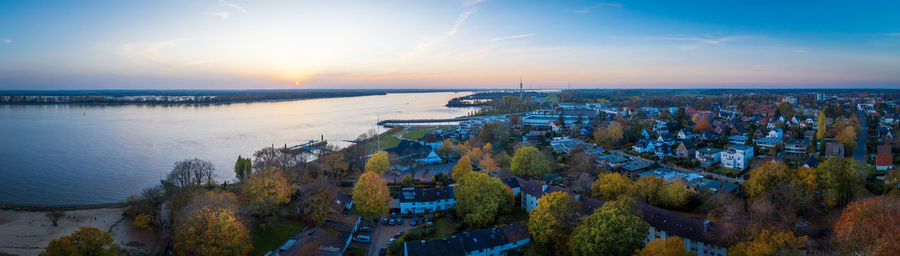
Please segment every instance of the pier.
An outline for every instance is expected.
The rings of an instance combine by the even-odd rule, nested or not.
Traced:
[[[383,120],[376,123],[380,126],[390,127],[399,126],[408,126],[417,124],[436,123],[458,122],[465,121],[473,119],[469,117],[459,117],[461,118],[439,119],[407,119],[387,120]]]

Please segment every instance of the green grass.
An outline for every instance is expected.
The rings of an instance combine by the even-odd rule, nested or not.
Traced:
[[[456,227],[456,223],[449,218],[443,217],[445,218],[439,218],[434,221],[434,225],[436,229],[434,236],[434,238],[438,238],[449,237],[457,232]]]
[[[269,251],[276,249],[279,247],[293,235],[300,232],[304,229],[305,225],[302,223],[294,221],[282,220],[281,220],[266,224],[266,228],[264,232],[258,228],[254,230],[252,242],[254,251],[249,255],[262,255]]]
[[[445,127],[416,127],[412,128],[408,128],[411,130],[402,136],[404,139],[413,140],[418,140],[422,138],[428,133],[432,131],[444,128]]]
[[[345,253],[345,255],[358,256],[362,256],[366,255],[367,251],[367,250],[362,248],[354,247],[350,246]]]
[[[744,170],[731,169],[729,168],[720,167],[714,169],[709,172],[711,172],[731,177],[737,177],[741,175],[744,171]]]

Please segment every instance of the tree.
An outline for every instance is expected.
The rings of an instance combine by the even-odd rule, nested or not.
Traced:
[[[65,212],[59,209],[55,209],[53,210],[48,212],[44,215],[46,216],[50,219],[53,226],[56,227],[58,226],[58,220],[65,216]]]
[[[768,162],[763,165],[753,169],[750,174],[750,177],[744,185],[746,190],[752,199],[760,195],[779,184],[790,180],[791,179],[788,168],[783,162]]]
[[[632,255],[635,251],[643,246],[643,241],[647,236],[650,226],[639,217],[620,208],[616,207],[602,207],[584,220],[575,230],[572,236],[571,253],[578,256],[585,255]]]
[[[241,184],[241,192],[248,203],[262,216],[266,216],[275,212],[280,206],[289,202],[294,191],[287,179],[282,171],[273,169],[267,169],[253,173]]]
[[[140,229],[151,230],[153,229],[151,221],[152,221],[152,216],[148,214],[144,213],[137,215],[134,220],[134,226]]]
[[[173,247],[178,255],[247,255],[252,248],[249,231],[239,219],[235,212],[230,209],[214,206],[205,206],[189,213],[186,218],[180,220],[176,227]]]
[[[576,174],[581,173],[593,173],[595,169],[594,167],[593,160],[591,157],[582,151],[577,151],[577,152],[570,154],[567,160],[567,164],[571,171]]]
[[[336,152],[334,153],[327,154],[322,157],[320,162],[320,166],[328,177],[335,179],[342,179],[349,173],[345,172],[349,169],[349,162],[345,160],[344,154],[338,153]]]
[[[550,254],[554,254],[551,252],[564,252],[569,251],[568,247],[571,234],[578,222],[580,208],[580,204],[574,197],[563,192],[554,192],[544,196],[538,201],[535,209],[529,214],[529,221],[528,228],[533,240],[539,249]]]
[[[383,175],[389,171],[391,165],[389,156],[387,152],[379,152],[374,154],[369,158],[364,167],[366,171],[370,171],[375,173],[379,175]]]
[[[500,170],[500,168],[496,161],[494,159],[491,154],[487,153],[485,153],[482,158],[480,164],[481,167],[486,173],[491,174],[496,172]]]
[[[686,185],[680,180],[676,180],[676,181],[669,183],[661,190],[662,194],[661,198],[663,198],[665,206],[671,208],[679,208],[684,207],[687,203],[690,196],[690,192]]]
[[[833,241],[844,254],[851,255],[893,255],[900,250],[900,232],[896,231],[900,224],[900,196],[876,196],[849,204],[843,211],[834,228],[834,234]]]
[[[452,171],[451,178],[458,181],[460,178],[471,172],[472,166],[470,158],[468,155],[466,155],[459,159],[456,165],[453,166]]]
[[[709,120],[709,119],[705,117],[700,117],[695,123],[693,129],[693,131],[697,132],[698,131],[703,131],[710,130],[712,129],[712,125]]]
[[[326,180],[320,179],[306,184],[300,188],[300,203],[303,215],[307,219],[316,226],[320,226],[325,224],[325,218],[329,216],[334,211],[340,213],[341,209],[332,209],[333,205],[336,200],[336,188]]]
[[[752,235],[750,239],[734,245],[728,251],[728,255],[743,256],[792,255],[799,255],[807,240],[806,236],[796,237],[793,232],[787,230],[783,231],[779,231],[770,229],[763,229],[762,231]]]
[[[508,211],[514,202],[512,190],[504,184],[498,179],[479,172],[470,172],[457,181],[455,189],[455,195],[457,199],[456,209],[458,214],[467,225],[475,227],[486,227],[494,223],[498,215],[504,211]]]
[[[824,111],[819,111],[819,112],[817,116],[817,127],[818,125],[816,136],[819,141],[823,141],[826,135],[827,119]]]
[[[442,143],[438,153],[445,157],[445,158],[450,155],[453,151],[453,142],[448,138],[444,139]]]
[[[479,162],[482,158],[484,154],[482,151],[482,149],[480,148],[474,147],[476,148],[472,148],[472,150],[468,152],[468,156],[469,156],[472,163],[476,164],[480,163]]]
[[[661,255],[670,256],[693,256],[694,254],[686,250],[683,239],[677,236],[673,236],[665,239],[656,239],[647,243],[643,248],[636,252],[635,256],[663,256]]]
[[[592,186],[593,197],[603,200],[609,201],[616,200],[621,197],[630,194],[634,185],[630,179],[619,173],[608,172],[599,175],[599,176]]]
[[[58,256],[81,255],[95,255],[100,256],[125,255],[119,251],[119,247],[114,241],[111,234],[94,227],[86,227],[82,226],[76,231],[69,235],[61,237],[51,241],[40,255],[45,256]]]
[[[859,172],[855,166],[852,159],[831,157],[819,164],[816,169],[821,176],[819,177],[821,189],[825,190],[822,193],[826,203],[830,207],[836,207],[845,205],[858,196],[865,192],[865,179],[862,173]]]
[[[516,175],[530,177],[542,175],[550,171],[550,165],[544,155],[537,148],[529,146],[525,146],[516,151],[512,159],[511,168]]]
[[[215,168],[211,162],[196,158],[192,159],[189,159],[176,162],[172,170],[167,176],[167,180],[177,187],[184,188],[191,186],[205,184],[214,182],[214,172]]]
[[[835,140],[843,144],[846,149],[852,149],[856,147],[857,141],[857,132],[855,126],[848,126],[843,127],[840,131],[836,136]]]
[[[602,145],[609,146],[613,146],[617,145],[624,137],[624,128],[622,124],[617,121],[610,123],[606,128],[597,128],[594,133],[594,138],[597,143]]]
[[[237,179],[241,180],[252,172],[252,162],[250,158],[243,158],[243,157],[239,155],[238,159],[236,161],[234,168],[235,174]]]
[[[354,207],[364,216],[373,217],[387,214],[389,210],[392,199],[385,181],[380,176],[380,175],[372,171],[368,171],[361,175],[354,187],[353,194]]]
[[[414,185],[414,180],[412,176],[410,175],[405,175],[403,178],[402,182],[402,186],[405,187],[413,187]]]
[[[665,186],[665,181],[659,178],[651,176],[646,176],[638,179],[634,184],[633,189],[631,195],[639,201],[646,202],[653,205],[662,205],[664,202],[660,192]]]

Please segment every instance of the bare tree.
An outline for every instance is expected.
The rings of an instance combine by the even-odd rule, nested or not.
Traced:
[[[51,220],[52,224],[54,227],[58,226],[58,220],[65,216],[65,212],[62,211],[58,209],[55,209],[51,211],[46,213],[46,216]]]
[[[195,158],[193,159],[184,160],[176,162],[174,167],[167,177],[167,180],[176,186],[182,188],[194,185],[199,185],[214,181],[215,174],[214,173],[215,168],[211,162]]]

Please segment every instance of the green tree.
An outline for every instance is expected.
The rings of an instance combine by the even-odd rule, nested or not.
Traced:
[[[630,194],[633,188],[633,183],[630,179],[619,173],[608,172],[599,175],[597,180],[593,183],[592,187],[593,197],[603,200],[609,201],[616,200],[622,196]]]
[[[529,177],[540,176],[550,171],[550,164],[544,155],[537,148],[529,146],[525,146],[516,151],[512,159],[511,168],[516,175]]]
[[[243,157],[239,155],[238,159],[237,159],[235,164],[234,169],[236,176],[239,180],[242,180],[252,172],[252,160],[249,158],[243,158]]]
[[[368,171],[361,175],[354,187],[352,196],[354,205],[358,212],[367,217],[374,217],[384,215],[388,213],[392,200],[390,193],[385,181],[376,172]]]
[[[827,126],[827,119],[824,111],[819,111],[818,115],[817,116],[817,126],[818,126],[816,135],[817,139],[821,141],[824,140],[826,134]]]
[[[649,225],[642,220],[641,218],[618,207],[602,207],[584,220],[575,230],[572,237],[571,253],[578,256],[585,255],[632,255],[636,250],[641,248],[649,230]]]
[[[656,239],[647,243],[643,248],[636,252],[635,256],[693,256],[694,254],[686,250],[684,242],[682,238],[677,236],[673,236],[665,239]]]
[[[459,179],[463,177],[470,172],[471,172],[472,166],[470,158],[468,155],[466,155],[459,159],[456,165],[453,166],[452,171],[451,178],[458,181]]]
[[[40,255],[45,256],[59,256],[82,255],[96,255],[98,256],[125,255],[119,252],[119,247],[114,241],[110,233],[93,227],[86,227],[82,226],[72,234],[52,240]]]
[[[578,222],[580,208],[580,204],[574,197],[563,192],[556,192],[543,196],[538,202],[535,209],[529,215],[529,221],[528,228],[534,242],[541,251],[550,254],[569,251],[568,247],[571,234]]]
[[[499,180],[484,173],[476,172],[470,172],[458,180],[455,189],[455,195],[457,199],[456,210],[466,224],[475,227],[486,227],[494,223],[498,215],[506,210],[507,212],[514,202],[512,190]]]
[[[820,187],[826,203],[829,207],[837,207],[845,205],[865,192],[865,179],[862,173],[858,171],[852,159],[842,158],[830,157],[817,166],[816,170],[821,175],[820,179]]]
[[[366,171],[370,171],[375,173],[379,175],[382,175],[386,173],[390,170],[390,158],[387,152],[377,152],[370,157],[366,163],[364,168]]]
[[[410,175],[405,175],[403,178],[402,182],[402,186],[405,187],[413,187],[414,185],[414,180],[412,176]]]

